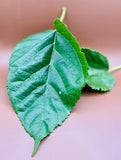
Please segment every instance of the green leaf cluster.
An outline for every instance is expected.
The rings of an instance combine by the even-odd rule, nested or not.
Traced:
[[[40,33],[34,34],[26,38],[17,44],[14,49],[10,58],[9,65],[9,71],[7,79],[8,83],[8,94],[12,103],[13,107],[26,131],[35,139],[35,143],[32,155],[35,153],[41,140],[48,135],[54,130],[56,126],[61,125],[63,121],[67,118],[70,113],[75,105],[75,103],[79,100],[83,87],[87,84],[93,89],[104,91],[108,91],[113,87],[114,83],[114,79],[112,75],[108,71],[109,67],[107,58],[98,52],[85,48],[80,48],[79,44],[73,35],[69,31],[64,23],[59,19],[55,19],[54,23],[55,27],[55,30],[48,30]],[[63,19],[63,16],[60,18]]]

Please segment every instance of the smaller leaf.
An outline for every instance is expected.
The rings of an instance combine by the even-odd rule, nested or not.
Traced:
[[[102,72],[92,75],[89,76],[88,79],[87,83],[89,87],[90,86],[92,89],[104,91],[108,91],[111,90],[114,85],[114,80],[115,82],[114,78],[110,73],[106,72]]]
[[[81,52],[85,53],[85,54],[89,68],[88,74],[90,75],[94,75],[93,74],[105,71],[108,71],[109,67],[108,59],[103,55],[99,52],[97,51],[86,48],[81,48]]]
[[[107,57],[106,57],[99,52],[97,52],[97,51],[86,48],[81,48],[81,52],[85,53],[85,54],[89,68],[88,73],[88,79],[87,83],[91,88],[96,90],[107,91],[111,90],[114,85],[115,80],[113,76],[108,72],[109,66],[108,60]]]

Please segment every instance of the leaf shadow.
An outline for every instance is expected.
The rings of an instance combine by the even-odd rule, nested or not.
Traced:
[[[90,87],[87,85],[83,88],[82,92],[82,96],[95,96],[96,94],[96,96],[107,93],[108,92],[106,92],[99,90],[95,90]]]

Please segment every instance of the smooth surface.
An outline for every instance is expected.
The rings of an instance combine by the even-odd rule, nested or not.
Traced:
[[[121,11],[121,1],[119,0],[112,1],[108,0],[99,1],[91,0],[64,1],[64,0],[53,1],[45,0],[41,1],[37,0],[36,1],[32,0],[28,1],[21,0],[14,0],[10,1],[6,0],[1,0],[0,11],[0,160],[38,160],[42,159],[45,160],[74,160],[72,159],[81,160],[121,160],[121,93],[121,70],[114,72],[113,74],[116,80],[115,85],[111,92],[103,93],[87,93],[83,92],[71,115],[70,115],[68,119],[49,136],[42,141],[36,154],[32,159],[31,154],[34,144],[34,140],[26,133],[12,107],[7,94],[6,83],[8,71],[8,61],[15,44],[30,34],[36,33],[44,30],[53,28],[53,22],[54,18],[59,17],[61,13],[61,8],[66,5],[67,9],[67,13],[64,21],[79,41],[81,46],[87,47],[98,50],[107,56],[111,67],[113,67],[121,64],[121,17],[120,19]]]

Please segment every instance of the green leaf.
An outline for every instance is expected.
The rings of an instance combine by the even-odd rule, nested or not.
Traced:
[[[88,79],[87,83],[92,89],[99,90],[101,89],[101,91],[107,91],[111,90],[114,85],[114,78],[110,73],[106,72],[100,72],[93,75],[90,75]]]
[[[90,75],[94,75],[93,74],[105,71],[108,71],[109,67],[108,59],[103,55],[100,53],[94,50],[93,50],[86,48],[81,48],[81,50],[84,54],[85,52],[85,54],[89,68],[88,74]]]
[[[87,83],[91,88],[96,90],[107,91],[111,90],[114,85],[115,80],[113,76],[109,73],[108,74],[109,65],[108,60],[105,56],[98,52],[97,51],[86,48],[81,48],[81,51],[85,54],[89,68],[88,73],[88,79]]]
[[[9,96],[14,108],[26,131],[34,138],[35,142],[34,149],[32,154],[33,156],[41,140],[48,135],[54,130],[56,126],[61,125],[63,121],[67,118],[71,111],[72,111],[73,107],[80,97],[81,92],[80,90],[84,87],[87,80],[88,73],[87,68],[87,64],[83,53],[80,54],[80,48],[78,43],[75,38],[68,30],[66,26],[57,18],[54,22],[56,30],[50,30],[32,35],[19,42],[14,49],[9,62],[9,72],[7,80],[8,82],[8,92]]]

